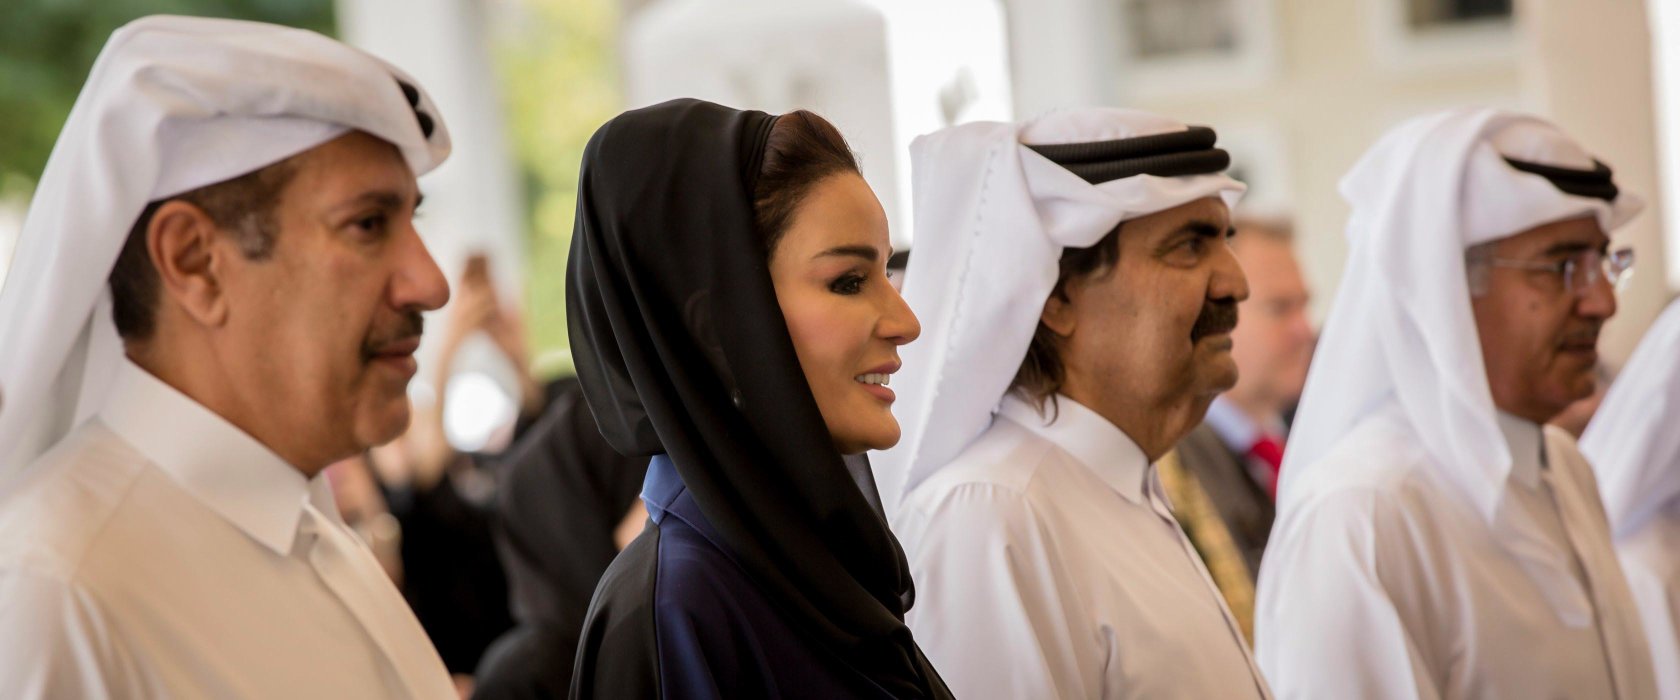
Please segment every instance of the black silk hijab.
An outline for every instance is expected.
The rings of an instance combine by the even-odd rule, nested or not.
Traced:
[[[752,192],[775,116],[692,100],[677,100],[619,115],[596,132],[584,154],[567,286],[571,343],[579,378],[606,440],[627,457],[667,453],[697,505],[724,540],[729,554],[779,607],[792,625],[898,698],[948,697],[948,692],[913,641],[902,617],[913,596],[908,564],[888,525],[866,500],[833,444],[802,373],[772,285],[766,252],[754,228]]]

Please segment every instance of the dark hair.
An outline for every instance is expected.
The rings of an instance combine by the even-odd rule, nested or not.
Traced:
[[[1061,357],[1061,338],[1040,319],[1026,354],[1010,386],[1010,391],[1016,391],[1043,411],[1047,400],[1051,399],[1061,388],[1065,380],[1065,366]],[[1051,293],[1052,297],[1067,301],[1066,290],[1070,284],[1109,273],[1119,260],[1119,235],[1121,227],[1117,226],[1094,245],[1084,248],[1066,248],[1059,259],[1059,274]]]
[[[183,201],[202,209],[220,229],[232,236],[247,259],[262,260],[272,254],[277,232],[274,212],[282,191],[294,175],[295,169],[287,159],[232,179],[209,185],[148,204],[133,224],[108,278],[108,284],[113,297],[113,318],[119,335],[126,340],[146,340],[154,333],[156,309],[161,281],[147,246],[147,231],[158,209],[168,201]]]
[[[753,189],[755,227],[764,245],[767,256],[772,253],[791,222],[794,211],[812,187],[829,176],[845,173],[860,174],[858,162],[842,135],[832,124],[820,116],[807,110],[798,110],[777,117],[769,134],[761,167]]]

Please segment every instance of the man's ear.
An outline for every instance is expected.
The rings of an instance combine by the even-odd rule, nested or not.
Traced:
[[[1067,288],[1052,293],[1045,302],[1041,316],[1041,322],[1058,336],[1065,338],[1070,336],[1075,332],[1076,322],[1075,305],[1077,301],[1077,290],[1070,284]]]
[[[204,326],[218,326],[225,322],[228,312],[223,281],[218,277],[226,271],[226,261],[217,259],[231,249],[217,245],[223,235],[209,215],[198,206],[181,200],[168,200],[157,209],[146,232],[148,252],[160,278],[160,305],[170,303],[189,318]]]

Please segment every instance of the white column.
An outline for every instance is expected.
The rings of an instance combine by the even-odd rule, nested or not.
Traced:
[[[909,243],[911,222],[908,147],[914,137],[951,124],[978,119],[1006,120],[1012,117],[1002,17],[995,0],[662,0],[650,3],[628,20],[625,39],[626,91],[632,109],[679,97],[696,97],[735,107],[781,113],[804,107],[824,116],[839,128],[860,156],[864,175],[883,202],[896,246]]]
[[[1114,44],[1120,28],[1117,18],[1116,2],[1095,2],[1091,0],[1006,0],[1011,71],[1014,77],[1014,107],[1021,118],[1031,118],[1053,109],[1114,105],[1118,94],[1115,62],[1118,51]]]
[[[1673,210],[1680,205],[1680,6],[1671,0],[1648,0],[1648,15],[1656,121],[1657,153],[1661,183],[1660,200],[1665,210]],[[1665,266],[1667,290],[1680,289],[1680,230],[1665,226],[1662,237],[1666,249]],[[1645,262],[1652,267],[1656,262],[1651,255]]]

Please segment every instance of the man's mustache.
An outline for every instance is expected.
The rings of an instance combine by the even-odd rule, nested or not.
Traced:
[[[1205,303],[1191,330],[1190,338],[1194,344],[1208,335],[1231,332],[1238,324],[1238,311],[1237,302],[1233,299],[1209,300]]]
[[[370,361],[387,347],[396,343],[418,337],[423,334],[424,319],[419,310],[409,309],[400,313],[395,324],[390,329],[376,329],[364,343],[362,353],[363,361]]]
[[[1566,346],[1576,347],[1581,346],[1596,346],[1602,328],[1602,324],[1595,324],[1590,327],[1577,329],[1565,333],[1560,344]]]

